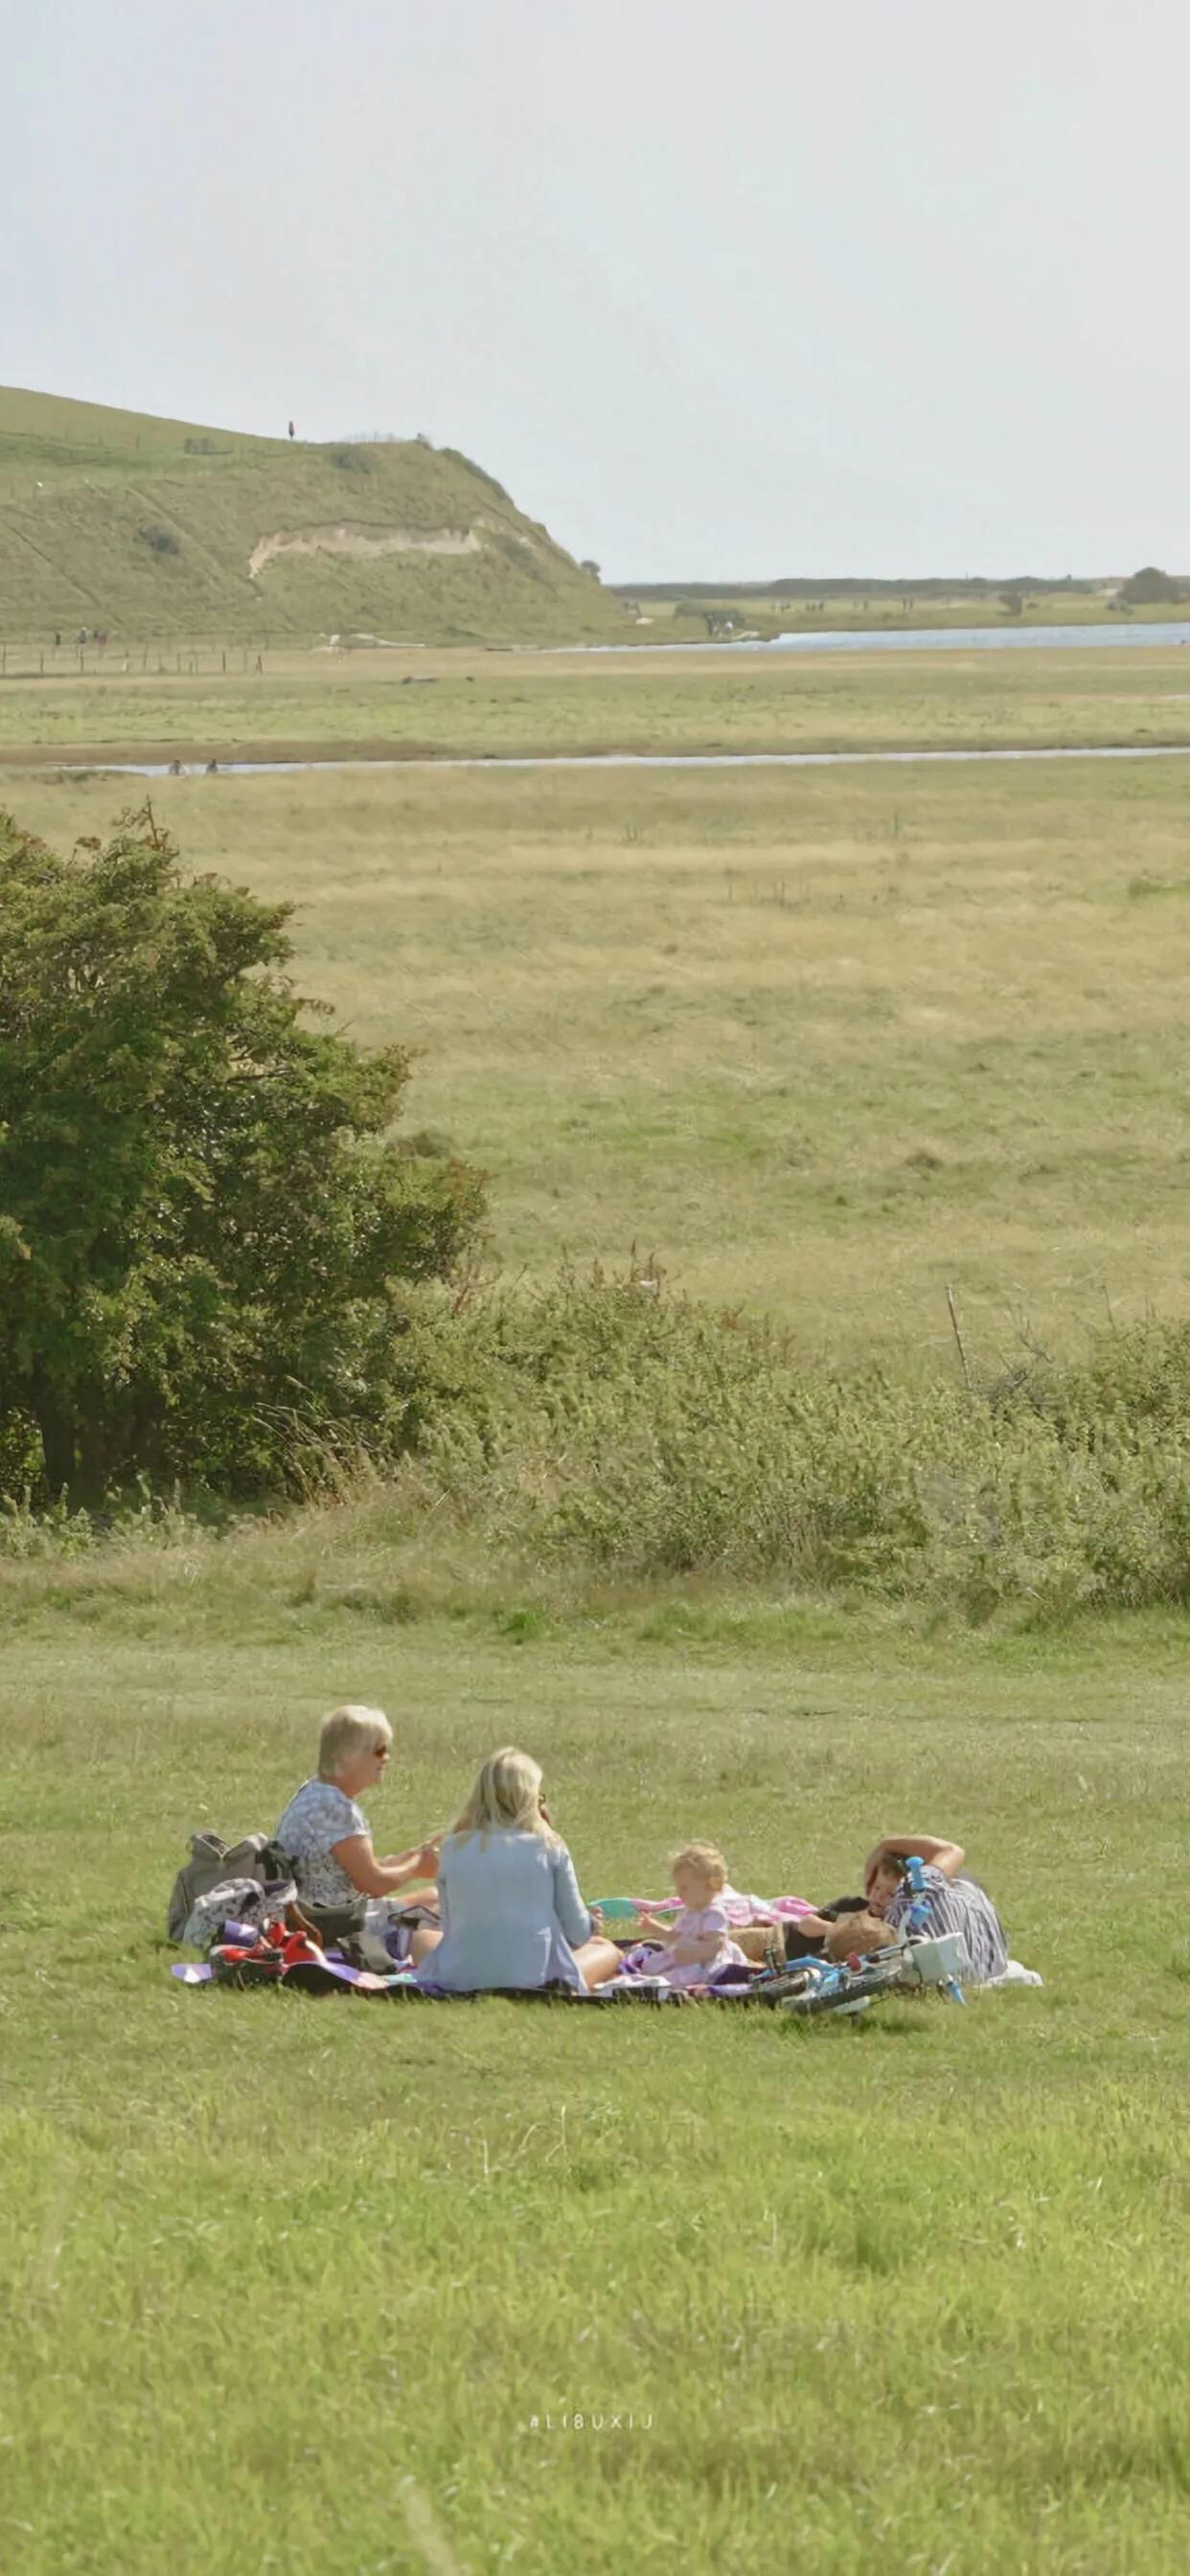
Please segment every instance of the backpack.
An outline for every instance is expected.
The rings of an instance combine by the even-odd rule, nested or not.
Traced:
[[[248,1835],[230,1848],[217,1834],[200,1831],[189,1838],[190,1859],[177,1874],[169,1899],[166,1921],[166,1938],[175,1947],[183,1943],[186,1927],[199,1898],[231,1881],[250,1881],[263,1889],[279,1881],[292,1882],[291,1860],[270,1837],[260,1833]]]

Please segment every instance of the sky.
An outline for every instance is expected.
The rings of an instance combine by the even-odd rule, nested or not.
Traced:
[[[318,438],[418,431],[473,455],[567,546],[617,580],[1128,570],[1147,562],[1190,571],[1190,337],[1185,328],[1190,10],[1176,0],[620,0],[18,0],[0,0],[7,210],[0,236],[0,380],[211,424]]]

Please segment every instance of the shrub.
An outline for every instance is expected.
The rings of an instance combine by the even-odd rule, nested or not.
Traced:
[[[1190,1326],[1105,1337],[1080,1366],[1046,1372],[1004,1401],[950,1384],[907,1385],[873,1369],[838,1377],[804,1369],[788,1341],[757,1326],[643,1293],[647,1283],[596,1278],[535,1296],[494,1294],[459,1315],[423,1308],[412,1317],[403,1359],[409,1386],[400,1430],[439,1497],[496,1543],[599,1572],[646,1578],[698,1574],[829,1588],[843,1586],[953,1606],[976,1619],[1010,1603],[1050,1615],[1084,1604],[1131,1606],[1190,1599]]]
[[[1140,605],[1182,601],[1190,595],[1190,584],[1169,575],[1155,566],[1150,565],[1141,568],[1122,585],[1119,596],[1125,604]]]
[[[0,1421],[37,1424],[47,1489],[96,1495],[143,1472],[158,1489],[179,1474],[227,1491],[260,1492],[293,1484],[303,1448],[385,1442],[394,1411],[392,1355],[404,1330],[398,1283],[447,1275],[480,1221],[480,1179],[451,1156],[400,1155],[387,1138],[407,1084],[408,1058],[397,1045],[369,1055],[322,1025],[280,970],[290,956],[286,906],[268,906],[215,878],[187,879],[149,807],[125,819],[110,842],[65,861],[0,819]]]
[[[156,525],[141,526],[138,533],[141,539],[151,550],[160,555],[177,556],[181,551],[179,539],[173,531]]]

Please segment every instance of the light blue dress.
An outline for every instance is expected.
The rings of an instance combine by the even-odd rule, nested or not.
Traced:
[[[592,1919],[581,1897],[568,1849],[531,1831],[499,1830],[450,1835],[441,1846],[437,1880],[443,1939],[417,1969],[419,1984],[454,1991],[537,1988],[557,1979],[580,1989],[584,1981],[572,1949],[591,1937]]]

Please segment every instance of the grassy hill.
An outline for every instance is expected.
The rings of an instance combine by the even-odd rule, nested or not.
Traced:
[[[499,484],[458,452],[418,440],[317,445],[256,437],[0,387],[0,635],[15,637],[99,627],[126,641],[178,635],[244,640],[363,635],[410,642],[555,642],[620,638],[626,625],[622,610],[539,525],[522,516]]]

